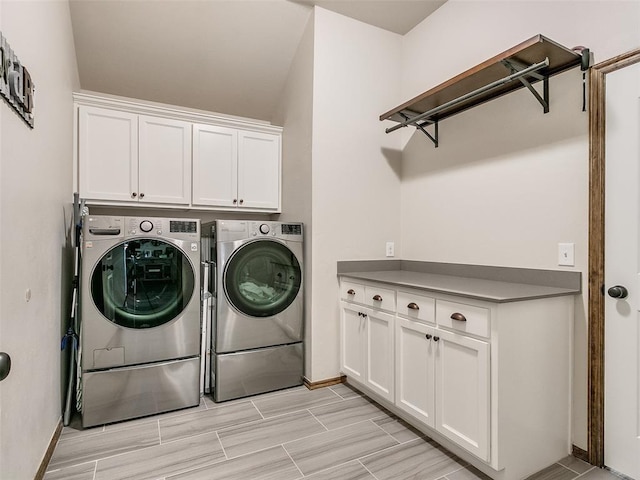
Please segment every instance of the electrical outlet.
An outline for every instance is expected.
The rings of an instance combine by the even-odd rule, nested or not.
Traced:
[[[394,255],[394,242],[387,242],[386,245],[386,256],[389,257],[393,257]]]
[[[575,248],[573,243],[558,243],[558,265],[563,266],[575,266],[574,254]]]

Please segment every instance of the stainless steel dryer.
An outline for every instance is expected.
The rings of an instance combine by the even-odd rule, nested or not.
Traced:
[[[299,223],[232,221],[224,220],[203,227],[204,235],[212,234],[216,240],[209,243],[215,251],[209,255],[211,260],[215,259],[217,275],[212,284],[216,285],[216,309],[213,317],[212,336],[213,355],[211,378],[215,401],[222,401],[303,384],[303,326],[304,322],[303,265],[303,225]]]
[[[113,422],[191,406],[199,405],[200,339],[200,220],[189,219],[149,218],[110,216],[90,216],[84,221],[81,281],[81,321],[82,415],[84,427]]]

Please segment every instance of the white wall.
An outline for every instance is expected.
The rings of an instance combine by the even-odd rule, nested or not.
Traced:
[[[573,442],[579,448],[587,449],[587,320],[586,316],[588,259],[588,114],[582,111],[581,72],[575,69],[550,79],[550,113],[543,115],[541,107],[528,91],[522,90],[440,122],[440,145],[437,150],[420,132],[404,136],[401,197],[403,259],[555,269],[566,268],[557,266],[557,243],[575,242],[576,262],[574,269],[583,272],[583,295],[577,299],[574,327]],[[582,45],[589,47],[598,62],[640,46],[640,2],[594,1],[587,2],[499,1],[472,1],[451,0],[403,38],[402,93],[395,103],[400,103],[539,33],[567,47]]]
[[[385,242],[394,240],[400,250],[400,220],[398,214],[400,206],[400,137],[387,136],[382,125],[376,118],[398,97],[401,37],[397,35],[320,8],[315,8],[313,98],[312,197],[313,226],[312,235],[312,272],[313,294],[311,306],[311,334],[313,342],[310,380],[317,381],[335,377],[339,371],[339,322],[336,267],[337,260],[384,258]]]
[[[311,276],[312,266],[311,257],[312,235],[312,204],[311,199],[312,185],[311,176],[312,154],[312,136],[314,36],[314,20],[311,14],[295,55],[279,105],[279,110],[274,118],[274,123],[283,126],[282,198],[283,212],[277,220],[282,221],[304,222],[305,245],[304,266],[305,309],[305,376],[311,379],[311,357],[314,346],[311,337],[311,309],[312,287]]]
[[[61,364],[60,341],[68,305],[69,267],[69,250],[65,247],[71,222],[72,136],[72,91],[79,87],[68,5],[67,1],[1,1],[0,29],[19,58],[28,69],[35,84],[35,129],[29,129],[4,101],[0,101],[0,183],[0,283],[1,350],[9,352],[12,358],[12,372],[1,384],[0,478],[18,479],[34,477],[61,416]],[[25,293],[29,288],[31,300],[26,302]]]

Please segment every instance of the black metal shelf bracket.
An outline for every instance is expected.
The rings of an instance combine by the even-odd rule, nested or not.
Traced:
[[[532,72],[527,75],[541,81],[542,81],[543,89],[543,97],[539,93],[528,80],[523,77],[518,77],[518,80],[531,92],[541,105],[545,114],[549,112],[549,77],[536,72]],[[500,62],[514,74],[522,71],[528,67],[528,66],[521,63],[514,59],[506,59]]]
[[[435,148],[438,148],[438,121],[430,121],[428,120],[421,123],[416,123],[415,127],[426,135],[434,144]],[[428,132],[425,127],[429,125],[434,125],[434,133],[433,135]],[[405,119],[405,121],[410,120],[410,117],[406,114],[402,112],[399,112],[399,115]]]

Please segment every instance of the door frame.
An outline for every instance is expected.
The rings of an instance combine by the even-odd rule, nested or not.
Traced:
[[[605,156],[606,98],[606,75],[620,69],[640,62],[640,48],[602,62],[591,67],[589,74],[589,249],[588,276],[588,439],[588,462],[599,467],[604,466],[604,342],[605,320],[604,300],[605,244],[604,234],[605,222],[605,172],[606,160]]]

